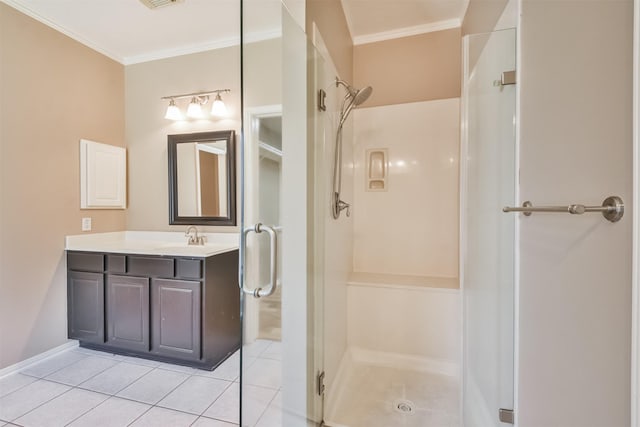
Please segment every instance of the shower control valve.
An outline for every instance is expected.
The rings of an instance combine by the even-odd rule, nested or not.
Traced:
[[[341,211],[346,209],[346,216],[349,217],[350,217],[350,204],[345,202],[339,199],[338,204],[339,211]]]

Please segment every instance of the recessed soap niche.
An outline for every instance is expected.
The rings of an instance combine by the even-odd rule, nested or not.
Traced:
[[[387,191],[388,185],[388,149],[384,148],[376,148],[366,150],[365,157],[366,172],[365,175],[365,191]]]

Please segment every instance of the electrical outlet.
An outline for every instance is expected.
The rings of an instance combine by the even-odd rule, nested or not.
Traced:
[[[82,231],[91,231],[92,227],[92,221],[91,217],[86,217],[88,218],[82,218]]]

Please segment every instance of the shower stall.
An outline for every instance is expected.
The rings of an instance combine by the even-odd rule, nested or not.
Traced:
[[[514,30],[466,39],[463,97],[389,105],[375,104],[377,85],[342,79],[317,26],[304,34],[304,19],[279,2],[243,0],[243,154],[242,264],[240,280],[242,287],[243,346],[240,363],[241,425],[258,426],[326,425],[335,427],[500,425],[498,409],[513,410],[513,246],[513,217],[502,216],[494,205],[511,205],[514,199],[514,87],[495,83],[503,72],[514,70]],[[278,36],[257,42],[254,35],[267,30]],[[480,251],[487,239],[493,240],[500,237],[490,253]],[[488,274],[478,266],[489,265]]]

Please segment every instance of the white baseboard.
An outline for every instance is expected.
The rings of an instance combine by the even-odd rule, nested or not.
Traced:
[[[42,361],[52,357],[60,353],[68,350],[72,348],[78,347],[79,342],[75,340],[71,340],[66,343],[42,353],[17,363],[4,368],[0,370],[0,379],[9,375],[20,371],[34,364]]]

